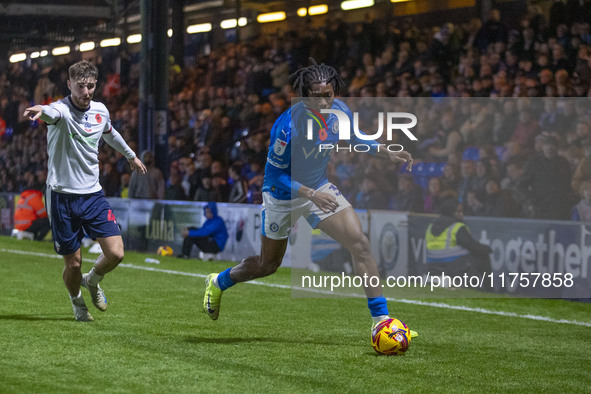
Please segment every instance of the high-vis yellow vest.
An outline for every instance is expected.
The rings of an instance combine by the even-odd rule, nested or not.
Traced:
[[[432,224],[426,229],[426,262],[429,263],[452,262],[462,256],[469,255],[469,251],[457,244],[457,232],[466,225],[460,222],[456,222],[449,226],[447,229],[437,236],[433,235],[432,230]]]

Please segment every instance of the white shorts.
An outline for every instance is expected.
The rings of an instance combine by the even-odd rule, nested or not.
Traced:
[[[269,192],[264,192],[263,197],[262,226],[261,230],[263,235],[274,240],[280,240],[287,239],[291,228],[300,217],[304,216],[312,228],[316,228],[321,221],[350,206],[350,204],[340,192],[336,186],[331,183],[327,183],[318,189],[318,192],[328,193],[336,198],[338,206],[335,212],[325,213],[311,201],[304,197],[300,197],[290,200],[280,200],[271,196]]]

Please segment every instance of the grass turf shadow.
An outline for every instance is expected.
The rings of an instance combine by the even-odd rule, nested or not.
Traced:
[[[23,314],[10,314],[6,315],[0,315],[0,320],[6,320],[29,321],[74,321],[73,317],[61,317],[50,315],[46,316],[35,314],[29,314],[31,315]]]

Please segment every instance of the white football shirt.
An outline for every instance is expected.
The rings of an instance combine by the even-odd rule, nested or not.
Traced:
[[[76,107],[69,96],[47,106],[43,106],[43,113],[41,117],[48,125],[47,141],[48,157],[48,173],[47,184],[53,191],[70,194],[88,194],[102,190],[99,180],[99,167],[98,152],[99,142],[103,134],[118,133],[112,128],[108,111],[105,105],[99,102],[91,101],[88,109],[84,110]],[[136,155],[118,135],[118,146],[113,147],[129,159]]]

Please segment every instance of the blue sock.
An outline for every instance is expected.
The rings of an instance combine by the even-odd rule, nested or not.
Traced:
[[[236,284],[235,283],[230,277],[230,272],[231,268],[228,268],[219,274],[217,278],[218,286],[222,291],[226,290],[226,289],[231,287]]]
[[[372,316],[373,317],[389,315],[386,298],[383,295],[378,297],[368,298],[368,307]]]

